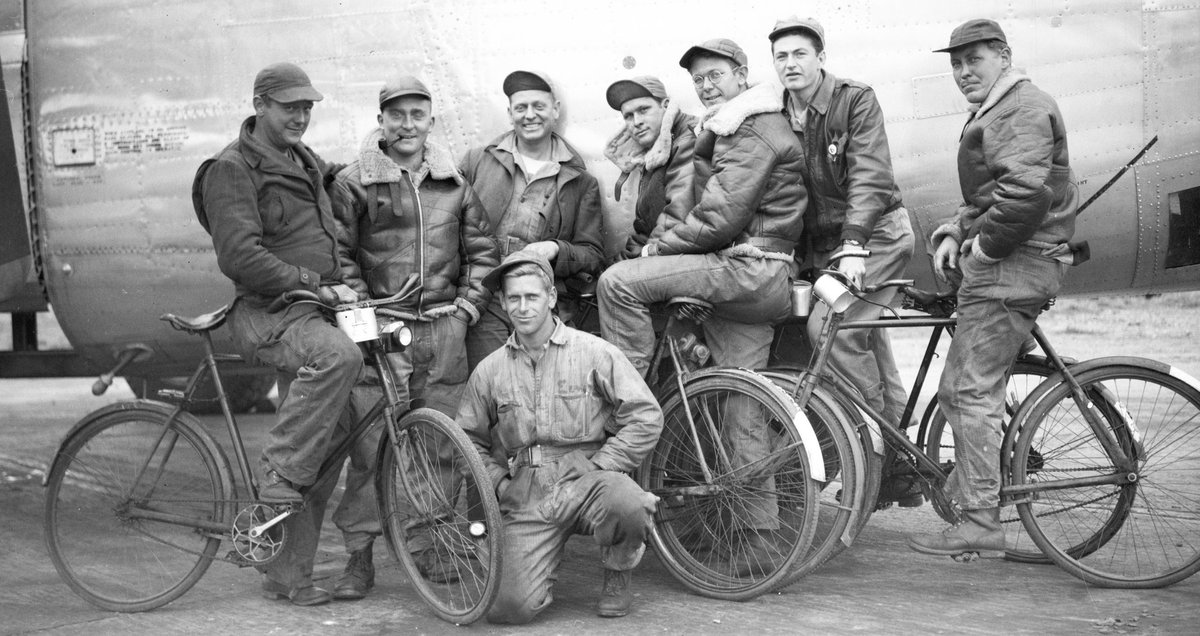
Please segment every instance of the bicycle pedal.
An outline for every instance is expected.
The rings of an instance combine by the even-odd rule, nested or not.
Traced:
[[[1003,559],[1005,555],[1004,551],[988,550],[981,551],[969,551],[950,556],[954,561],[960,563],[969,563],[984,559]]]

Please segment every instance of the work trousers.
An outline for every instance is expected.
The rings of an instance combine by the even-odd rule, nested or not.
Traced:
[[[655,338],[649,306],[680,296],[703,299],[714,305],[714,315],[701,325],[716,365],[755,369],[767,366],[773,334],[772,323],[786,317],[790,309],[790,275],[795,265],[788,261],[742,256],[699,254],[636,258],[616,263],[601,275],[597,291],[602,336],[620,349],[644,377],[647,373]],[[731,469],[763,458],[770,450],[769,434],[761,414],[748,399],[731,401],[726,420],[719,423],[730,452]],[[746,515],[734,521],[749,529],[775,529],[778,525],[777,504],[772,477],[767,477],[759,495],[745,497]]]
[[[845,329],[837,334],[829,359],[833,366],[855,386],[868,404],[894,425],[903,426],[908,424],[899,422],[907,398],[891,348],[890,339],[886,329]],[[908,213],[903,207],[879,218],[867,244],[871,254],[865,261],[866,269],[862,284],[866,286],[903,277],[912,255],[914,238]],[[844,314],[845,321],[878,319],[883,311],[879,305],[890,305],[898,292],[893,288],[872,295],[870,299],[878,305],[860,301],[853,304]],[[808,335],[813,347],[817,347],[820,333],[829,312],[829,306],[819,301],[813,308],[807,322]],[[816,252],[813,265],[818,269],[829,267],[829,257],[835,252]]]
[[[257,361],[275,367],[277,371],[295,378],[278,408],[276,424],[270,429],[262,454],[263,470],[272,469],[297,486],[311,485],[328,453],[331,435],[348,402],[351,390],[362,372],[362,354],[359,347],[312,306],[294,305],[278,312],[268,312],[263,305],[251,299],[243,298],[237,301],[230,313],[229,322],[233,337],[247,361]]]
[[[269,564],[256,568],[270,579],[291,589],[299,589],[312,585],[312,574],[322,526],[328,501],[338,483],[339,473],[330,473],[324,481],[313,485],[305,494],[305,505],[282,522],[288,535],[285,547],[279,556]],[[337,419],[330,441],[330,447],[334,448],[353,432],[357,420],[352,409],[342,412]],[[277,379],[280,398],[286,400],[296,377],[286,373],[279,373]]]
[[[939,386],[938,401],[955,437],[955,466],[946,491],[965,510],[996,508],[999,504],[1000,470],[999,466],[1007,371],[1027,338],[1042,308],[1059,290],[1068,265],[1041,254],[1039,249],[1022,246],[998,263],[984,263],[968,252],[958,260],[963,279],[958,292],[958,320]]]
[[[529,622],[553,601],[552,591],[566,542],[574,534],[591,535],[600,549],[603,568],[614,570],[631,570],[637,566],[644,551],[644,543],[653,522],[656,498],[643,490],[626,474],[611,471],[595,470],[575,479],[560,481],[561,467],[554,463],[538,467],[526,466],[518,468],[499,501],[503,518],[503,547],[504,561],[499,594],[488,613],[488,620],[493,623],[523,624]]]

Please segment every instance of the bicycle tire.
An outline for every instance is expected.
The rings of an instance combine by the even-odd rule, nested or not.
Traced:
[[[1015,414],[1024,400],[1035,388],[1057,370],[1044,358],[1037,356],[1027,356],[1014,363],[1006,384],[1006,411],[1008,420]],[[933,395],[922,419],[921,428],[924,432],[925,455],[945,468],[952,469],[954,462],[954,439],[953,432],[939,406],[937,396]],[[1051,563],[1025,531],[1015,507],[1001,507],[1001,525],[1005,527],[1006,543],[1005,558],[1014,562],[1046,564]],[[948,519],[943,513],[943,519],[952,523],[955,519]]]
[[[685,586],[699,595],[726,600],[748,600],[776,588],[811,547],[818,513],[816,485],[796,422],[800,412],[793,401],[768,379],[743,369],[719,368],[693,373],[685,382],[687,401],[676,391],[665,400],[663,434],[638,473],[641,487],[661,497],[650,539],[663,565]],[[721,428],[731,407],[762,424],[768,449],[763,458],[735,466],[728,458],[732,450]],[[774,515],[768,526],[778,522],[778,528],[749,530],[733,521],[748,518],[751,505],[759,506],[760,516]],[[693,438],[688,425],[687,408],[695,414],[698,436]],[[703,474],[697,446],[711,469],[711,482]]]
[[[450,417],[430,408],[417,408],[403,415],[395,426],[396,444],[387,435],[383,437],[376,483],[384,536],[393,555],[402,565],[415,589],[440,619],[457,624],[471,624],[483,616],[498,594],[502,563],[503,529],[500,510],[488,475],[477,450],[462,429]]]
[[[218,445],[193,416],[181,412],[165,431],[172,406],[139,401],[109,406],[86,416],[68,435],[58,450],[47,479],[44,531],[50,558],[60,575],[75,593],[101,609],[122,612],[140,612],[160,607],[182,596],[204,575],[219,547],[221,535],[182,524],[162,522],[138,516],[139,512],[169,513],[191,517],[203,523],[227,525],[233,485],[227,462]],[[135,488],[136,476],[143,464],[149,467]],[[163,443],[154,446],[161,434]]]
[[[816,387],[805,405],[805,412],[820,442],[825,472],[825,481],[818,483],[819,513],[812,546],[806,555],[800,559],[781,583],[780,588],[790,585],[844,550],[852,542],[861,528],[856,519],[866,511],[866,475],[864,471],[864,450],[858,437],[858,431],[836,402],[820,387]],[[803,371],[766,369],[759,373],[775,382],[789,396],[795,397]]]
[[[1123,483],[1040,490],[1016,504],[1026,530],[1045,554],[1066,571],[1092,585],[1127,589],[1163,587],[1184,579],[1200,569],[1200,429],[1200,385],[1186,375],[1160,363],[1126,359],[1121,363],[1103,365],[1079,373],[1076,379],[1088,393],[1090,404],[1100,404],[1101,413],[1122,450],[1136,461],[1136,478]],[[1041,458],[1038,470],[1012,471],[1013,484],[1045,483],[1060,474],[1073,478],[1125,473],[1128,467],[1118,467],[1104,451],[1076,403],[1067,384],[1059,383],[1028,409],[1018,414],[1020,433],[1015,449],[1014,466],[1025,466],[1035,450]],[[1091,395],[1102,393],[1106,398],[1099,402]]]

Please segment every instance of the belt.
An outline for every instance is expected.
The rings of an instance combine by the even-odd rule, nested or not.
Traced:
[[[510,459],[512,470],[524,466],[536,467],[556,463],[563,456],[576,450],[590,451],[594,452],[600,448],[601,443],[585,443],[581,444],[558,446],[545,446],[537,444],[520,449]]]
[[[785,254],[791,254],[795,248],[796,242],[785,239],[764,237],[750,237],[740,243],[748,244],[761,250],[768,251],[779,252]]]
[[[522,249],[530,244],[524,240],[517,237],[509,236],[497,237],[497,243],[499,247],[501,258]]]

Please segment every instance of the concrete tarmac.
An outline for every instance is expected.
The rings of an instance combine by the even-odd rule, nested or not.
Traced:
[[[907,532],[936,530],[943,525],[929,506],[911,510],[892,509],[875,514],[855,545],[791,588],[744,603],[721,602],[692,595],[661,566],[650,551],[634,578],[635,606],[628,618],[600,619],[592,611],[602,577],[596,548],[584,537],[573,538],[556,587],[554,605],[532,625],[519,629],[495,627],[482,623],[467,628],[448,625],[435,618],[412,591],[400,566],[382,556],[375,591],[365,600],[305,608],[260,599],[256,572],[217,562],[188,594],[164,608],[142,614],[115,614],[96,609],[72,593],[59,578],[46,553],[42,535],[43,475],[59,439],[78,418],[107,402],[133,397],[121,386],[100,399],[90,396],[91,379],[0,380],[0,571],[0,634],[228,634],[514,633],[543,634],[629,633],[760,634],[828,633],[923,634],[1200,634],[1200,576],[1166,589],[1134,591],[1093,588],[1051,565],[1027,565],[994,560],[963,564],[910,552],[904,543]],[[337,530],[327,520],[317,564],[318,579],[336,577],[346,561]],[[256,449],[272,416],[254,415],[241,418],[249,448]]]

